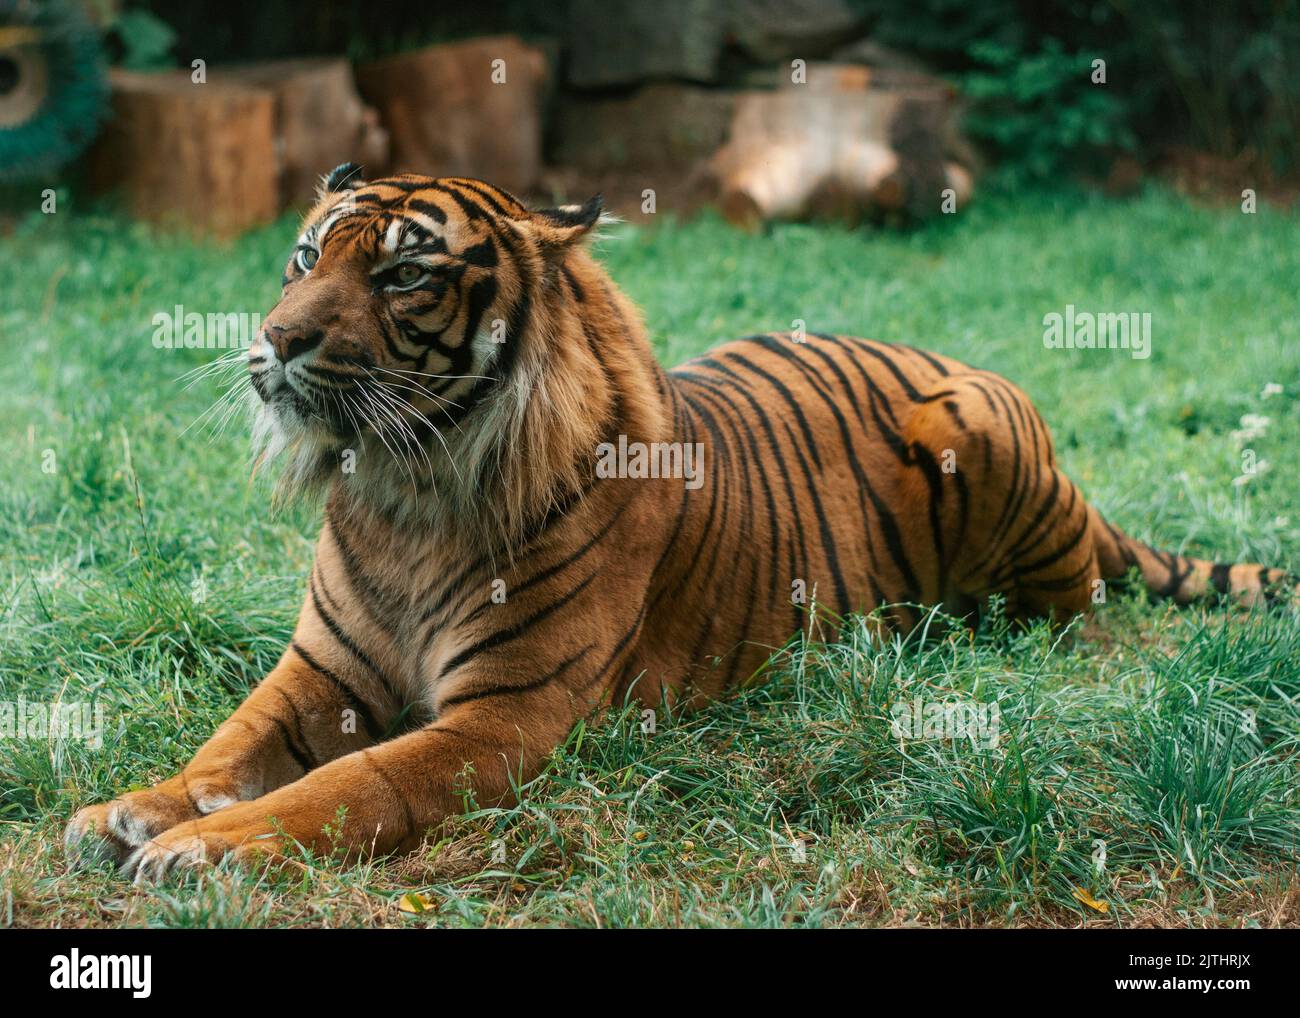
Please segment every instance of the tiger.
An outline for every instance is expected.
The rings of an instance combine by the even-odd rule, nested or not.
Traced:
[[[281,295],[246,352],[256,463],[276,472],[269,502],[315,496],[323,517],[299,618],[282,657],[180,772],[156,785],[81,809],[66,825],[66,850],[76,863],[109,860],[138,882],[162,879],[176,867],[281,861],[302,850],[354,858],[408,852],[471,804],[512,804],[581,721],[622,705],[693,708],[765,676],[774,653],[797,638],[833,638],[840,620],[867,615],[883,634],[912,630],[930,609],[971,624],[995,601],[1013,619],[1066,621],[1094,604],[1098,584],[1136,579],[1154,596],[1183,604],[1217,593],[1247,604],[1293,594],[1294,577],[1258,564],[1221,564],[1151,548],[1107,522],[1059,467],[1048,427],[1024,392],[1001,376],[916,347],[824,333],[750,335],[666,371],[657,361],[639,312],[587,249],[605,216],[600,196],[581,204],[535,209],[480,179],[402,174],[365,181],[361,167],[346,163],[325,177],[284,270]]]

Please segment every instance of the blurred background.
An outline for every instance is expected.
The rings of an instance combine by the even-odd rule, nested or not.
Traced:
[[[980,0],[666,0],[652,5],[626,0],[487,1],[471,4],[402,0],[326,0],[311,4],[269,4],[252,0],[0,0],[0,181],[11,216],[32,209],[46,189],[112,202],[133,217],[219,234],[236,234],[309,201],[318,176],[346,158],[364,162],[372,175],[388,169],[479,176],[532,197],[565,198],[602,191],[624,216],[714,207],[746,228],[775,219],[827,218],[900,224],[949,212],[990,191],[1079,184],[1122,196],[1155,175],[1196,194],[1238,199],[1245,186],[1293,196],[1300,159],[1300,2],[1296,0]]]

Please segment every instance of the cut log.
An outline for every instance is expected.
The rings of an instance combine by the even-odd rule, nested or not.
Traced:
[[[875,190],[898,168],[898,159],[887,143],[889,118],[894,104],[880,96],[780,90],[747,94],[738,102],[729,142],[715,155],[712,166],[719,183],[719,200],[725,217],[750,229],[763,221],[801,218],[811,212],[810,203],[819,192],[854,197],[859,204],[869,203]]]
[[[970,174],[947,157],[953,130],[952,94],[944,87],[877,88],[867,67],[810,65],[806,82],[741,95],[737,103],[727,142],[709,163],[723,215],[747,229],[766,221],[824,216],[853,220],[865,215],[894,212],[923,217],[940,212],[944,187],[953,187],[960,205],[970,196]]]
[[[455,175],[477,177],[510,190],[527,191],[537,183],[541,165],[541,100],[548,74],[543,52],[510,35],[431,47],[359,66],[355,73],[362,97],[376,108],[391,137],[393,169],[442,176]]]
[[[116,70],[110,73],[112,116],[90,156],[91,180],[97,191],[120,190],[130,213],[138,218],[227,235],[273,220],[281,209],[275,154],[275,103],[269,91],[228,81],[192,82],[189,71],[149,74]]]
[[[279,172],[279,199],[281,207],[311,205],[314,201],[321,176],[343,162],[351,162],[364,166],[368,174],[378,175],[388,167],[389,140],[376,111],[364,105],[356,89],[350,64],[346,60],[322,58],[265,62],[218,72],[221,79],[266,89],[275,97],[276,149]]]

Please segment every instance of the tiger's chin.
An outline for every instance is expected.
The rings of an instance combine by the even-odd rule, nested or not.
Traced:
[[[324,494],[338,475],[349,468],[348,453],[354,455],[358,439],[327,419],[307,413],[287,400],[258,401],[253,411],[252,432],[252,455],[254,476],[266,473],[273,478],[276,501],[284,502]]]
[[[252,419],[252,457],[254,477],[271,483],[273,505],[279,507],[326,498],[336,489],[344,492],[350,504],[367,507],[393,519],[432,525],[444,525],[452,505],[441,494],[449,494],[451,477],[433,476],[444,461],[436,449],[405,450],[409,455],[400,459],[393,454],[391,435],[387,442],[372,433],[337,426],[317,415],[304,416],[286,401],[257,402]]]

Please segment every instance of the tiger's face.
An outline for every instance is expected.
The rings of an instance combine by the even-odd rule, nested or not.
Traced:
[[[366,441],[407,465],[430,459],[476,406],[508,381],[530,318],[530,305],[551,254],[585,233],[600,215],[598,199],[584,206],[538,212],[528,210],[512,196],[481,181],[404,175],[367,182],[357,179],[359,168],[346,163],[328,176],[318,205],[309,213],[283,273],[281,299],[267,315],[247,357],[252,385],[261,402],[255,430],[266,454],[291,452],[302,480],[344,449]]]

